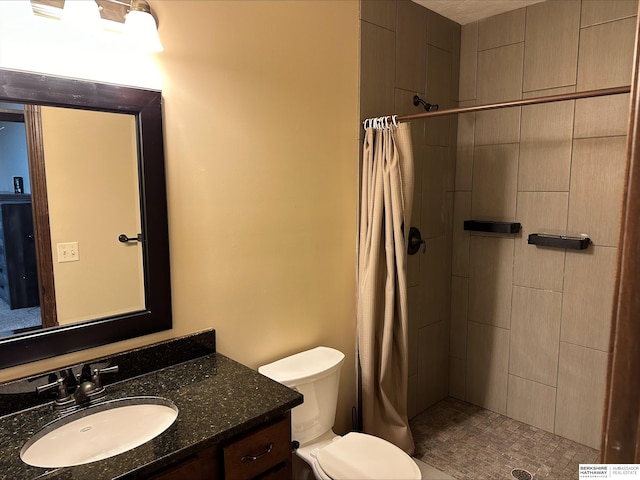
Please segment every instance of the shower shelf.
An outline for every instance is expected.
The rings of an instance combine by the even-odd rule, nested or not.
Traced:
[[[528,235],[528,243],[531,244],[541,246],[558,248],[580,250],[587,249],[591,243],[590,237],[573,237],[556,235],[541,234],[537,233]]]
[[[467,220],[464,223],[464,230],[475,231],[498,233],[515,234],[521,230],[521,224],[517,222],[505,222],[489,221]]]

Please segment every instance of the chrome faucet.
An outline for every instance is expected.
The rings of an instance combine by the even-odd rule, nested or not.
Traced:
[[[76,377],[71,369],[64,370],[60,372],[60,377],[49,383],[35,388],[38,393],[42,393],[53,390],[57,390],[57,396],[54,403],[55,410],[63,410],[87,404],[92,400],[100,398],[104,396],[106,392],[101,380],[101,375],[105,373],[115,373],[119,371],[118,365],[99,369],[92,369],[90,364],[85,364],[82,368],[82,372]]]

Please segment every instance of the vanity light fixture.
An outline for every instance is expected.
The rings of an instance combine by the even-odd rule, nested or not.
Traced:
[[[84,30],[95,29],[100,19],[107,21],[107,29],[123,32],[130,40],[132,45],[148,51],[158,52],[163,50],[157,30],[158,21],[149,4],[146,0],[30,0],[33,11],[36,15],[72,22],[79,28]]]

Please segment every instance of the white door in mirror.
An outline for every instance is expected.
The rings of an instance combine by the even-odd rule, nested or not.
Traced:
[[[58,468],[84,464],[108,458],[135,448],[158,436],[173,424],[178,414],[178,408],[168,400],[157,397],[133,397],[103,403],[81,410],[47,425],[26,443],[21,452],[21,459],[29,465],[46,468]]]

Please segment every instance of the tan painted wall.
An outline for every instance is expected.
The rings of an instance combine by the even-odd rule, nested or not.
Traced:
[[[336,431],[348,429],[355,398],[354,350],[355,338],[355,288],[358,131],[358,1],[352,0],[336,2],[316,1],[199,1],[167,0],[151,2],[160,20],[160,34],[166,50],[156,56],[163,75],[163,86],[174,319],[174,330],[0,372],[0,381],[212,327],[217,329],[219,351],[252,367],[322,343],[342,350],[347,356],[343,369]]]
[[[49,107],[42,107],[42,121],[45,162],[58,322],[62,325],[80,321],[144,309],[144,296],[141,246],[137,244],[123,244],[116,239],[122,232],[132,237],[140,231],[140,220],[135,117],[131,115]],[[78,242],[79,261],[58,263],[57,243]]]

